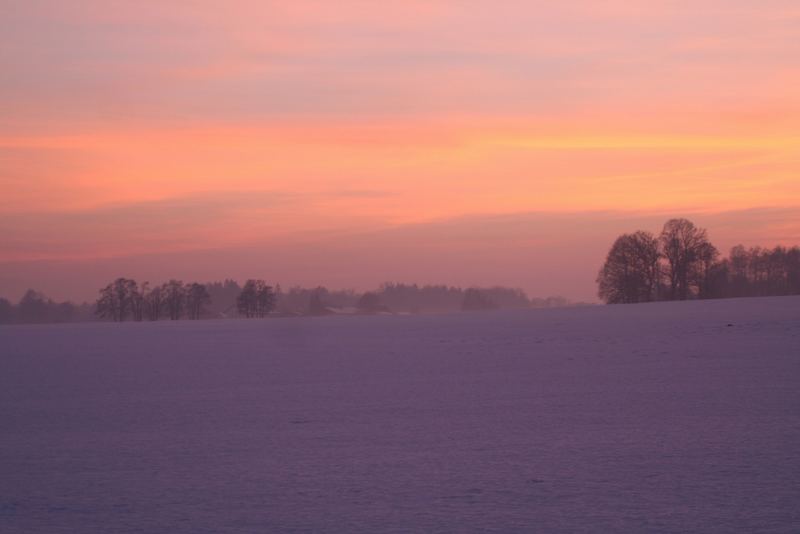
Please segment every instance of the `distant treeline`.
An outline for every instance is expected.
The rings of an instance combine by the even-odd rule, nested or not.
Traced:
[[[32,290],[28,290],[16,305],[0,297],[0,324],[19,323],[23,324],[30,323],[59,323],[89,321],[94,320],[94,306],[88,303],[76,304],[69,302],[55,302],[39,292]]]
[[[695,226],[691,221],[684,219],[670,219],[664,226],[659,236],[643,231],[622,235],[615,241],[597,278],[599,297],[608,303],[632,303],[665,300],[710,299],[738,297],[800,295],[800,248],[777,246],[773,249],[756,247],[747,249],[740,245],[733,248],[727,258],[721,258],[718,250],[708,239],[706,230]]]
[[[116,322],[222,318],[260,318],[272,315],[284,316],[345,314],[416,313],[440,313],[477,310],[552,307],[565,306],[570,303],[562,297],[530,298],[522,290],[503,287],[479,288],[462,288],[443,285],[428,285],[385,283],[376,290],[361,293],[353,290],[330,290],[324,287],[311,288],[293,287],[285,291],[278,285],[272,286],[261,280],[248,280],[242,285],[233,280],[208,283],[185,283],[176,279],[157,286],[125,278],[118,278],[101,289],[96,303],[76,305],[69,302],[55,302],[38,292],[29,290],[17,305],[0,298],[0,323],[43,323],[103,320]]]

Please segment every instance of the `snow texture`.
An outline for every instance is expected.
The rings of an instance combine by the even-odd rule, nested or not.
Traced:
[[[425,316],[330,317],[259,320],[0,327],[0,533],[375,531],[701,532],[800,532],[800,298],[789,297]]]

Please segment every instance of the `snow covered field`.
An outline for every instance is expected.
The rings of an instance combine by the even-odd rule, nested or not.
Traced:
[[[742,531],[800,532],[800,298],[776,298],[426,316],[333,317],[313,319],[0,327],[0,532],[131,532],[406,531]]]

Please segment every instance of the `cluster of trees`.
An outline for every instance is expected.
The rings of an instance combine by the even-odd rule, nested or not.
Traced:
[[[284,292],[278,289],[276,310],[278,314],[291,315],[305,314],[318,315],[329,313],[331,309],[348,309],[363,313],[383,313],[387,312],[410,313],[437,313],[476,309],[546,307],[568,305],[567,300],[556,296],[545,299],[530,299],[522,290],[502,287],[480,288],[462,288],[443,285],[424,285],[397,283],[385,283],[376,290],[359,293],[352,290],[330,290],[324,287],[310,288],[293,287]],[[473,297],[478,294],[484,297],[481,301],[484,305],[477,307],[473,304],[478,301]]]
[[[250,279],[245,284],[238,296],[236,302],[239,315],[249,318],[262,318],[266,316],[275,309],[277,297],[276,291],[263,280],[258,280]]]
[[[101,289],[96,304],[96,315],[119,323],[129,318],[135,321],[156,321],[162,318],[177,320],[185,316],[193,320],[200,319],[204,312],[204,308],[210,301],[210,296],[204,284],[195,283],[185,284],[181,281],[173,280],[163,284],[151,287],[147,281],[140,286],[134,279],[119,278]]]
[[[789,248],[778,246],[772,249],[757,247],[746,248],[740,245],[732,249],[728,258],[719,263],[715,268],[712,288],[712,293],[724,297],[772,296],[800,294],[800,247]]]
[[[800,248],[777,247],[770,249],[734,247],[729,258],[720,259],[720,253],[709,240],[705,229],[699,228],[687,219],[672,219],[667,221],[658,236],[642,231],[622,235],[616,239],[597,278],[599,297],[608,303],[631,303],[661,300],[678,300],[734,297],[800,294]]]
[[[287,293],[278,293],[279,310],[292,314],[323,315],[337,309],[346,309],[356,313],[368,314],[393,312],[402,313],[439,313],[443,312],[485,310],[500,308],[522,308],[566,305],[567,301],[561,298],[537,299],[529,299],[523,290],[500,287],[482,288],[463,288],[441,285],[423,285],[395,283],[385,283],[377,290],[359,294],[351,290],[339,291],[330,291],[323,287],[313,289],[293,288]]]

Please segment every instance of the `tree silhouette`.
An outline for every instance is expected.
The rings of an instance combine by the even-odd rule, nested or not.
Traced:
[[[654,299],[677,300],[757,296],[800,295],[800,247],[787,248],[779,245],[772,249],[757,247],[747,249],[740,245],[733,247],[728,258],[720,259],[718,250],[709,242],[706,231],[697,227],[685,218],[668,220],[655,246],[653,236],[643,231],[620,236],[615,242],[597,279],[600,297],[608,303],[627,302],[640,302]]]
[[[262,318],[266,316],[275,308],[276,300],[276,295],[272,287],[268,285],[262,280],[249,279],[245,284],[241,292],[237,298],[237,307],[239,314],[247,318]]]
[[[135,280],[123,278],[118,278],[114,283],[114,290],[119,306],[119,313],[120,321],[124,321],[127,317],[128,313],[132,311],[133,306],[134,296],[138,291],[138,287]]]
[[[647,232],[639,231],[632,234],[625,234],[617,238],[608,254],[607,258],[597,277],[597,282],[599,286],[599,296],[608,303],[631,303],[652,301],[657,298],[659,275],[659,259],[658,242],[653,235]]]
[[[211,298],[204,284],[192,283],[186,287],[186,303],[189,319],[194,320],[200,319],[205,305],[211,303]]]
[[[186,290],[183,282],[176,280],[171,280],[162,287],[164,302],[168,315],[171,320],[180,320],[186,303]]]
[[[119,312],[119,307],[112,283],[104,287],[99,290],[100,295],[96,302],[96,315],[102,318],[109,319],[116,322],[121,320]]]
[[[144,293],[143,297],[144,315],[150,321],[158,321],[164,312],[164,293],[163,286],[155,286],[151,289],[148,287]]]
[[[138,286],[135,280],[123,278],[120,277],[100,290],[100,295],[96,303],[96,313],[99,317],[110,319],[115,322],[123,322],[127,317],[129,312],[133,309],[134,303],[138,297]]]
[[[718,262],[719,252],[710,242],[706,241],[699,244],[695,251],[696,259],[693,266],[689,269],[691,284],[697,288],[697,296],[700,298],[712,298],[714,291],[714,287],[717,282],[720,275],[720,271]]]
[[[716,274],[712,291],[710,291],[709,297],[734,297],[792,295],[800,294],[800,247],[787,248],[778,245],[773,249],[763,249],[759,247],[746,248],[739,245],[732,248],[728,259],[719,262],[712,267],[712,275]]]
[[[671,219],[665,223],[660,238],[662,252],[667,261],[667,273],[670,298],[674,300],[686,300],[690,295],[692,283],[696,286],[698,279],[702,276],[703,268],[708,258],[715,258],[717,254],[716,249],[709,243],[706,230],[698,228],[690,221],[686,219]]]
[[[130,297],[131,314],[134,321],[142,321],[145,313],[145,295],[148,291],[149,286],[149,282],[144,282],[140,288],[136,287],[136,282],[132,281],[133,285],[129,288],[130,292],[129,299]]]

